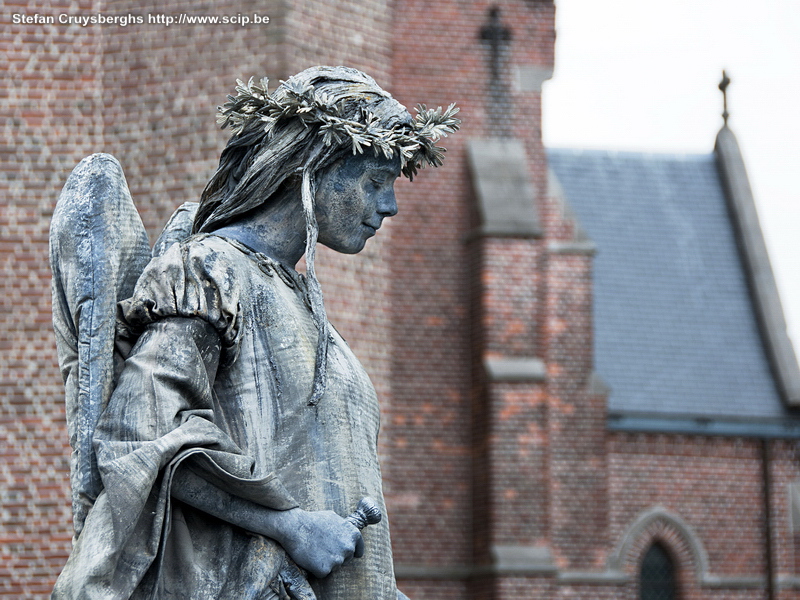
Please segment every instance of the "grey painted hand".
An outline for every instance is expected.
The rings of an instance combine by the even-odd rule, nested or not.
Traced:
[[[350,519],[341,517],[332,511],[307,511],[297,508],[286,510],[272,510],[223,491],[188,469],[180,468],[173,477],[172,495],[177,499],[236,525],[271,538],[280,544],[296,564],[320,579],[352,557],[359,558],[364,554],[364,542],[360,531]],[[364,514],[364,525],[380,521],[379,517]]]
[[[331,511],[322,511],[312,512],[299,509],[293,509],[287,512],[296,523],[294,527],[289,528],[289,534],[279,541],[294,562],[319,578],[325,577],[350,558],[360,558],[364,552],[364,544],[361,532],[346,519]]]

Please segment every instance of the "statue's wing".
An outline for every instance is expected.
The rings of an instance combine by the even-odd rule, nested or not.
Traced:
[[[52,218],[50,233],[50,257],[52,272],[53,318],[59,362],[66,389],[66,415],[72,450],[71,473],[75,535],[79,535],[87,513],[102,488],[92,444],[96,423],[115,385],[114,340],[117,302],[131,296],[136,281],[150,258],[148,238],[132,199],[119,162],[109,154],[94,154],[83,159],[71,173],[61,193]]]
[[[172,215],[167,222],[153,247],[152,254],[153,257],[161,256],[167,249],[175,243],[181,242],[191,235],[195,216],[200,205],[196,202],[184,202]]]

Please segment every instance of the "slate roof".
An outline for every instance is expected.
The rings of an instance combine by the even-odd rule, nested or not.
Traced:
[[[578,222],[597,246],[594,268],[595,369],[611,388],[608,401],[610,427],[619,429],[697,432],[728,434],[800,437],[800,422],[797,411],[788,409],[780,397],[763,342],[714,155],[666,155],[549,149],[549,163]]]

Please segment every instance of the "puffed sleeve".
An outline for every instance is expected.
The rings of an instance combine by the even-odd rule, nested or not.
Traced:
[[[164,254],[153,259],[145,269],[137,284],[132,297],[119,303],[118,312],[118,334],[124,338],[137,338],[148,325],[166,317],[201,318],[216,330],[226,351],[235,355],[240,332],[240,298],[242,290],[234,268],[226,255],[204,240],[173,244]]]

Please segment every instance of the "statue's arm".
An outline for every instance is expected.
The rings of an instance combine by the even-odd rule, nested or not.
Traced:
[[[187,467],[182,467],[173,475],[172,497],[222,520],[277,541],[294,561],[317,577],[324,577],[349,558],[362,556],[364,547],[361,534],[357,528],[332,511],[321,511],[311,512],[296,508],[288,510],[273,510],[226,492],[203,478]]]
[[[120,439],[156,439],[183,421],[182,415],[197,411],[207,413],[214,404],[212,391],[221,355],[220,335],[208,322],[199,318],[170,317],[153,322],[141,336],[121,375],[117,389],[104,418],[107,430],[117,432],[105,436]],[[331,511],[307,511],[297,508],[278,510],[248,500],[219,487],[193,469],[191,460],[181,462],[173,474],[170,492],[174,498],[206,513],[252,532],[266,536],[278,542],[296,563],[318,577],[324,577],[349,558],[363,555],[363,541],[360,531],[348,521]],[[279,491],[271,489],[282,508],[293,503],[281,486]]]

